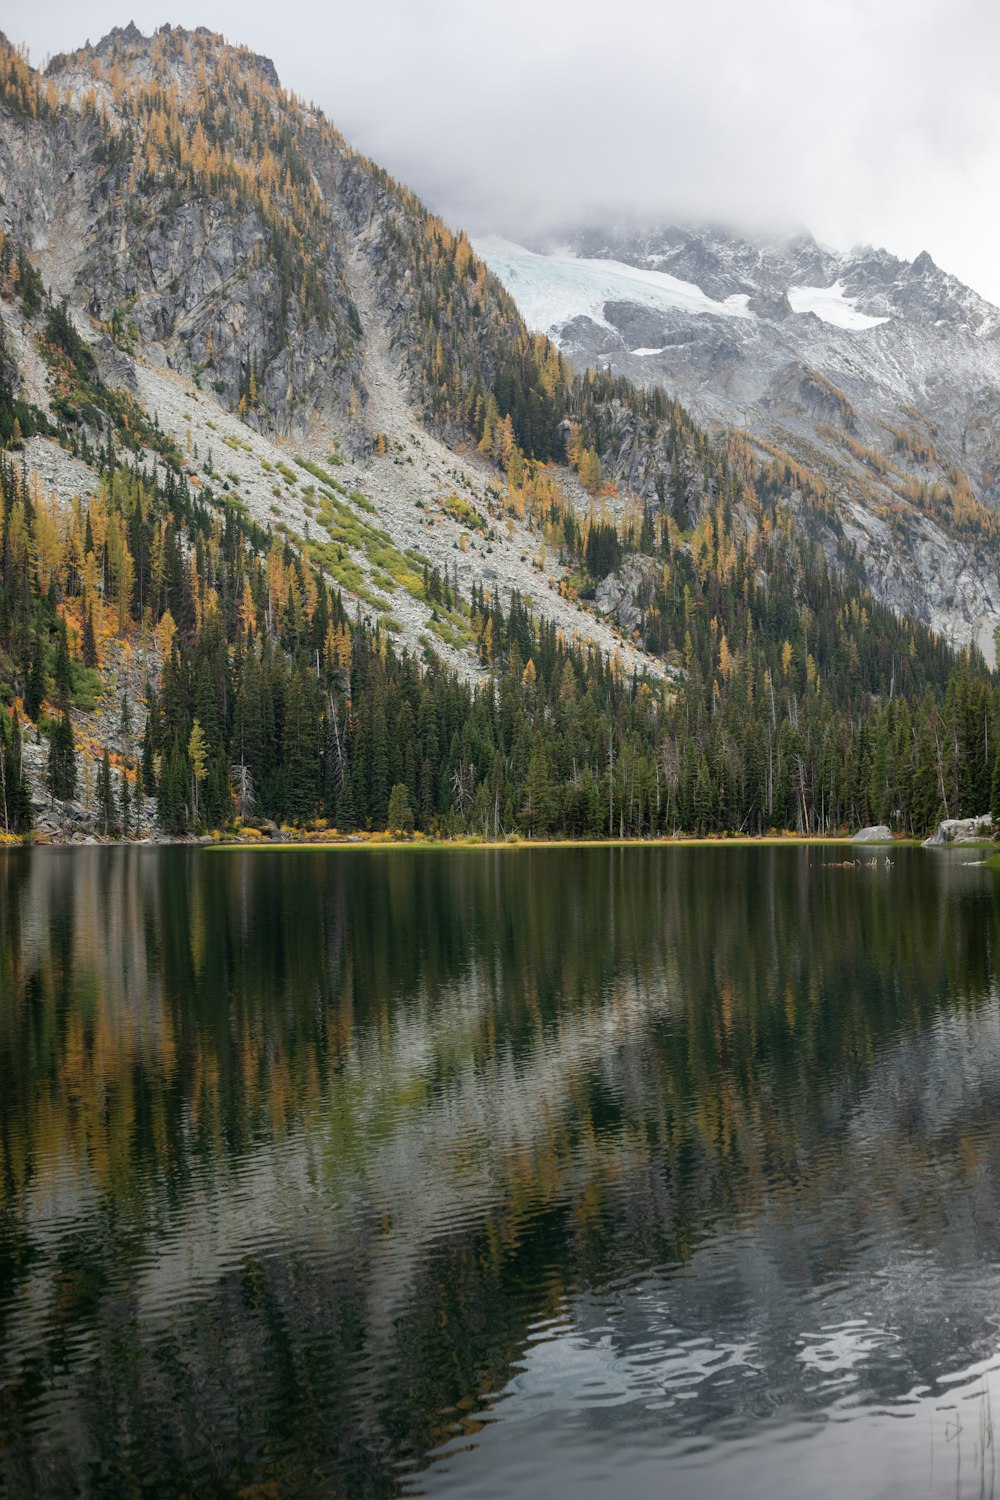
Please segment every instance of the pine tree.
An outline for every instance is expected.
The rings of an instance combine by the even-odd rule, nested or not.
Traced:
[[[92,608],[88,605],[82,626],[81,649],[81,656],[84,666],[92,669],[97,667],[99,662],[94,629]]]
[[[524,812],[526,831],[529,837],[544,837],[550,830],[554,811],[553,794],[550,763],[544,740],[541,734],[537,733],[534,738],[526,774]]]
[[[24,693],[24,709],[31,721],[37,721],[45,694],[45,685],[44,662],[42,645],[39,635],[34,635],[29,670]]]
[[[389,798],[387,818],[387,827],[390,832],[400,834],[408,838],[414,833],[414,816],[410,806],[408,790],[405,783],[397,783],[392,786]]]
[[[58,700],[63,707],[68,704],[72,690],[72,675],[67,633],[65,621],[60,617],[58,629],[54,673],[55,688]]]
[[[357,826],[357,817],[353,782],[351,774],[346,774],[337,793],[336,802],[336,825],[342,832],[349,833],[354,831]]]
[[[33,821],[30,793],[23,767],[20,723],[16,715],[11,716],[0,710],[0,816],[4,833],[22,835],[30,831]]]
[[[56,800],[65,801],[70,800],[75,796],[77,780],[73,732],[68,715],[64,710],[51,729],[48,760],[48,783],[51,797]]]
[[[158,784],[158,823],[163,831],[174,835],[184,833],[187,828],[187,761],[183,751],[173,743],[164,754]]]
[[[318,792],[319,748],[319,718],[313,690],[303,663],[298,662],[291,675],[286,703],[282,745],[285,778],[284,811],[293,820],[303,822],[315,816]]]
[[[115,830],[116,814],[112,780],[110,756],[106,746],[98,773],[96,793],[98,825],[103,835],[108,836]]]

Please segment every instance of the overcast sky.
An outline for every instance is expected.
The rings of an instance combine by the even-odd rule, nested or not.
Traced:
[[[208,26],[273,58],[285,85],[322,106],[352,143],[379,160],[456,225],[517,235],[558,222],[614,216],[704,215],[777,228],[805,227],[838,248],[873,241],[911,258],[922,249],[1000,304],[1000,91],[995,80],[1000,44],[1000,6],[993,0],[656,0],[333,0],[322,6],[299,0],[39,0],[0,20],[13,41],[28,43],[35,64],[133,19],[146,32],[164,23]]]

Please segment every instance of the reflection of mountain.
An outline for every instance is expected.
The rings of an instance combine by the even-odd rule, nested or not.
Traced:
[[[0,1375],[13,1416],[32,1408],[31,1384],[68,1356],[75,1379],[48,1414],[75,1472],[88,1445],[120,1462],[127,1419],[134,1463],[162,1476],[213,1459],[190,1451],[178,1381],[194,1379],[205,1429],[248,1482],[255,1469],[228,1428],[235,1389],[252,1432],[291,1422],[274,1460],[289,1485],[304,1463],[343,1476],[349,1494],[391,1493],[391,1464],[415,1461],[508,1380],[537,1320],[562,1314],[585,1346],[604,1326],[583,1295],[618,1283],[614,1362],[623,1380],[640,1342],[650,1355],[627,1400],[640,1403],[653,1374],[686,1369],[683,1342],[704,1338],[750,1350],[729,1388],[713,1380],[670,1421],[678,1438],[713,1418],[756,1420],[760,1383],[797,1392],[801,1333],[824,1320],[846,1321],[860,1284],[890,1340],[864,1355],[865,1378],[887,1398],[927,1373],[928,1323],[913,1308],[934,1303],[946,1272],[953,1320],[939,1358],[974,1347],[988,1224],[996,1217],[998,1021],[991,950],[996,930],[989,876],[913,851],[889,875],[822,869],[823,851],[613,851],[428,856],[109,854],[62,860],[45,852],[4,862],[0,961],[13,1004],[0,1013],[4,1217],[0,1222]],[[11,1473],[37,1473],[33,1440],[18,1426]],[[717,903],[725,863],[727,905]]]

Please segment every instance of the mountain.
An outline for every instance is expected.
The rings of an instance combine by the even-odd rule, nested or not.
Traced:
[[[319,113],[280,88],[272,63],[209,32],[165,28],[148,38],[131,26],[77,52],[54,57],[41,77],[5,46],[6,104],[0,116],[0,221],[9,253],[25,254],[41,288],[66,306],[74,329],[93,344],[97,370],[108,385],[130,391],[202,472],[208,455],[255,520],[315,539],[330,535],[305,502],[316,476],[280,474],[298,456],[329,470],[334,452],[339,497],[360,526],[374,509],[401,555],[410,550],[444,573],[461,561],[465,582],[544,599],[546,617],[609,651],[620,650],[629,669],[659,670],[605,624],[563,598],[551,560],[544,574],[534,564],[539,542],[519,515],[497,517],[496,471],[471,448],[458,461],[451,445],[469,435],[469,411],[505,385],[526,450],[547,457],[563,414],[541,387],[561,385],[561,371],[541,369],[516,308],[468,246],[375,165],[357,156]],[[398,618],[400,637],[416,650],[428,633],[443,656],[465,672],[478,666],[442,632],[440,619],[378,561],[380,538],[364,534],[361,545],[334,555],[330,573],[368,612]],[[1,309],[26,399],[52,419],[51,372],[39,358],[34,323],[14,296]],[[86,483],[49,439],[35,434],[25,451],[46,485]],[[354,507],[350,495],[362,493],[370,509]]]
[[[576,365],[600,364],[642,384],[659,383],[704,422],[745,431],[761,456],[787,460],[829,504],[828,535],[854,544],[856,562],[876,598],[932,626],[958,645],[974,641],[992,662],[1000,605],[997,511],[1000,506],[1000,310],[937,266],[926,252],[909,263],[871,246],[839,254],[806,235],[770,240],[746,238],[719,228],[584,229],[560,246],[534,250],[493,237],[476,246],[516,299],[529,326],[549,334]],[[627,480],[648,485],[648,478],[633,470]]]
[[[951,561],[977,532],[990,539],[995,512],[959,478],[895,497],[917,463],[937,476],[946,460],[912,445],[854,496],[870,419],[813,366],[802,376],[830,426],[822,463],[733,424],[708,429],[658,383],[576,365],[522,319],[517,302],[469,241],[347,144],[323,113],[283,88],[270,62],[207,31],[165,27],[148,38],[131,25],[37,70],[0,38],[0,837],[37,830],[59,837],[293,827],[525,835],[832,828],[882,820],[913,832],[1000,801],[1000,695],[976,649],[956,650],[929,628],[920,591],[893,598],[871,561],[877,544],[899,569],[922,525]],[[648,317],[686,318],[697,331],[778,325],[737,265],[707,288],[646,265],[579,253],[526,259],[601,292],[565,309],[611,338],[620,336],[609,315],[647,319],[635,336],[661,338]],[[854,291],[838,300],[866,334],[891,325]],[[989,342],[986,312],[971,337]]]

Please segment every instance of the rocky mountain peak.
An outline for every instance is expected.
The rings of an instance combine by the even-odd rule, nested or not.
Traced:
[[[148,36],[131,20],[126,27],[115,27],[95,44],[88,43],[76,52],[56,55],[49,63],[46,72],[50,77],[87,71],[102,79],[107,69],[114,68],[128,76],[148,77],[154,74],[173,77],[183,82],[193,68],[204,68],[211,71],[224,63],[234,68],[237,73],[256,77],[270,89],[281,91],[280,79],[272,60],[245,47],[230,45],[222,35],[204,26],[190,29],[167,23]]]
[[[130,20],[126,27],[115,27],[103,38],[99,42],[94,50],[99,55],[112,49],[119,43],[126,45],[140,43],[146,39],[134,21]]]
[[[385,174],[347,150],[333,125],[281,89],[272,63],[208,30],[165,27],[147,37],[131,22],[89,46],[52,60],[47,81],[16,58],[0,111],[0,228],[96,347],[108,383],[132,387],[164,370],[216,403],[246,430],[305,442],[315,431],[336,430],[344,456],[366,462],[373,450],[400,469],[406,458],[391,436],[402,428],[384,394],[399,382],[423,419],[447,437],[502,452],[500,398],[526,452],[542,460],[561,454],[567,371],[550,345],[526,338],[515,301],[534,330],[551,333],[572,360],[630,376],[642,402],[670,397],[756,441],[785,486],[805,474],[849,541],[870,527],[873,591],[896,607],[990,649],[1000,583],[995,571],[958,597],[957,571],[1000,507],[1000,342],[982,336],[1000,328],[1000,312],[922,255],[910,264],[882,250],[831,251],[807,232],[759,237],[715,225],[597,226],[544,252],[499,242],[482,251],[512,295],[502,294],[463,236],[455,236]],[[659,505],[670,454],[657,467],[646,462],[647,437],[632,435],[602,476]],[[272,477],[263,518],[279,514],[285,491]],[[29,319],[20,333],[33,358],[39,331]],[[678,515],[696,514],[679,494]],[[190,411],[177,428],[187,439]]]
[[[930,273],[938,273],[939,269],[930,254],[925,250],[920,253],[912,263],[909,269],[912,276],[924,276]]]

